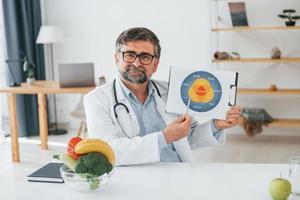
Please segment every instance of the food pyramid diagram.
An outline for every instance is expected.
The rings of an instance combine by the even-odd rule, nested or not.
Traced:
[[[222,90],[221,85],[218,79],[212,74],[208,72],[202,71],[198,71],[193,73],[192,73],[185,78],[181,85],[181,89],[180,91],[182,100],[187,107],[188,105],[190,109],[197,112],[205,112],[211,110],[217,106],[222,96]]]

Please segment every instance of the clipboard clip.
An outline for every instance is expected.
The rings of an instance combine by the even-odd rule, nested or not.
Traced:
[[[239,73],[237,71],[236,73],[235,80],[235,84],[231,84],[230,86],[229,97],[229,104],[227,105],[231,106],[235,106],[236,104],[237,93],[238,77]]]
[[[230,85],[230,89],[229,100],[229,104],[227,105],[231,106],[235,106],[236,104],[237,89],[237,86],[235,85]]]

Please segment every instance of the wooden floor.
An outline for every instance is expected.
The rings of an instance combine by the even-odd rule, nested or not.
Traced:
[[[242,134],[229,134],[227,137],[227,144],[218,146],[202,148],[194,151],[194,155],[197,161],[204,162],[224,162],[228,163],[232,162],[237,163],[288,163],[288,157],[295,155],[300,155],[300,136],[280,136],[260,135],[253,138],[250,138]],[[49,136],[49,150],[41,150],[39,146],[39,137],[21,138],[20,141],[21,161],[37,165],[41,163],[51,162],[53,154],[65,151],[66,141],[74,135],[69,133],[68,134],[57,136]],[[11,151],[10,142],[7,138],[0,143],[0,163],[11,163]]]

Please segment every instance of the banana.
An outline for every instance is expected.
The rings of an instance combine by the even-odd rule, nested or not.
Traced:
[[[75,153],[78,154],[83,154],[91,152],[97,152],[102,153],[113,166],[115,165],[115,156],[113,151],[109,144],[102,140],[98,139],[84,139],[75,145]]]

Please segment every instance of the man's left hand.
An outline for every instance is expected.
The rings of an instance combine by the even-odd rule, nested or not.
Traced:
[[[236,126],[238,122],[239,117],[241,112],[241,108],[238,106],[232,106],[229,111],[227,111],[226,115],[225,120],[217,120],[219,119],[214,120],[215,124],[215,127],[220,130],[223,129],[230,128]]]

